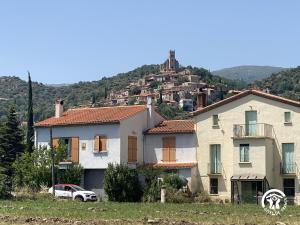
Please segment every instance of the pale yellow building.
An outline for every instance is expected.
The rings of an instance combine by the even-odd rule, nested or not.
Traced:
[[[235,202],[255,203],[259,201],[261,194],[270,188],[276,188],[284,191],[289,198],[297,202],[299,194],[299,169],[297,165],[300,165],[300,103],[256,90],[247,90],[224,100],[200,109],[194,112],[194,120],[196,128],[197,142],[197,157],[199,173],[200,177],[199,182],[201,189],[206,191],[212,196],[223,199],[228,199]]]

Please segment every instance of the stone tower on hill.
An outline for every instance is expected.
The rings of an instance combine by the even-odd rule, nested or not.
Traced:
[[[160,72],[177,72],[179,68],[179,64],[175,57],[175,50],[170,50],[169,52],[169,56],[167,60],[162,64],[160,66]]]

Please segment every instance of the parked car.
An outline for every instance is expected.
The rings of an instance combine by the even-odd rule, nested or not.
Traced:
[[[71,184],[58,184],[56,185],[55,186],[55,195],[56,197],[67,198],[72,198],[73,200],[82,201],[96,201],[97,199],[96,195],[94,192],[86,190],[77,185]],[[53,187],[51,187],[48,192],[51,193],[53,193]]]

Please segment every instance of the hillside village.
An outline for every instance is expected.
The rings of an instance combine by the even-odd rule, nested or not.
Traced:
[[[172,106],[178,106],[185,111],[194,111],[197,107],[197,102],[196,100],[198,95],[204,93],[206,97],[206,101],[215,95],[219,94],[219,91],[215,89],[215,85],[210,85],[202,80],[201,76],[193,74],[191,70],[181,67],[175,56],[175,50],[170,50],[167,60],[160,65],[159,73],[148,74],[143,78],[131,83],[123,89],[116,91],[112,91],[109,95],[107,99],[102,101],[101,103],[106,106],[113,105],[122,105],[145,104],[148,96],[152,97],[156,103],[165,103]]]

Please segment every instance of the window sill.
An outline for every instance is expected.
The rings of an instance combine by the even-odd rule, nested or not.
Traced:
[[[212,128],[215,129],[219,129],[221,127],[218,125],[212,125]]]
[[[239,162],[239,164],[251,164],[251,162]]]
[[[208,194],[211,196],[219,196],[219,194]]]
[[[292,126],[292,122],[284,122],[284,125],[287,126]]]
[[[105,150],[97,152],[92,152],[95,154],[108,153],[108,151],[107,150],[103,151]]]

